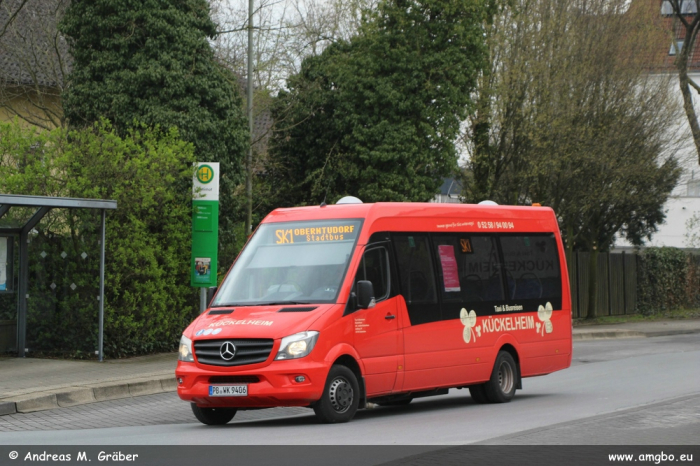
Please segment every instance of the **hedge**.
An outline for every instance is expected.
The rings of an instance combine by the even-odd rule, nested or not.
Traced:
[[[674,309],[695,308],[700,305],[700,257],[676,248],[665,247],[661,248],[649,248],[644,250],[639,254],[637,283],[638,295],[638,310],[644,314],[653,314]]]
[[[189,260],[191,237],[191,185],[194,158],[192,145],[181,140],[176,129],[163,130],[138,126],[124,137],[118,136],[109,123],[103,121],[85,130],[67,132],[60,129],[44,132],[23,128],[16,122],[0,124],[0,192],[6,193],[117,200],[118,209],[107,214],[105,277],[105,356],[116,357],[174,350],[183,329],[197,314],[197,293],[189,284]],[[98,211],[58,209],[50,212],[30,236],[30,284],[28,305],[27,338],[30,351],[73,357],[93,357],[97,348],[100,216]]]

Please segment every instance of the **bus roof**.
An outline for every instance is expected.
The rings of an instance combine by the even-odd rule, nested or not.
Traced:
[[[392,221],[397,230],[406,230],[398,225],[402,219],[436,220],[435,226],[425,225],[428,231],[449,231],[451,227],[464,226],[467,230],[516,231],[554,231],[559,229],[553,210],[549,207],[461,204],[421,203],[403,203],[381,202],[379,203],[331,205],[275,209],[264,219],[263,223],[287,222],[352,218],[360,218],[365,220],[365,224],[373,225],[382,219]],[[440,225],[441,219],[448,220],[460,219],[460,225],[447,224]],[[522,228],[512,225],[512,221],[521,221]],[[503,228],[495,226],[506,222],[510,222]],[[538,227],[533,229],[533,220]],[[475,222],[469,226],[469,221]],[[482,228],[482,223],[487,223]]]

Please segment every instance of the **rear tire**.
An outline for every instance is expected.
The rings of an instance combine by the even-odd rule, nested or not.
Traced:
[[[511,354],[505,351],[499,351],[490,380],[484,384],[485,393],[490,403],[503,403],[508,402],[514,397],[518,381],[518,376],[519,372],[517,366]]]
[[[485,389],[484,384],[478,384],[480,385],[469,386],[469,390],[472,400],[477,404],[484,404],[489,402]]]
[[[199,407],[195,404],[191,403],[192,410],[196,418],[202,423],[208,425],[224,425],[233,419],[237,411],[235,408],[205,408]]]
[[[340,365],[333,365],[329,372],[321,399],[313,405],[314,412],[320,421],[326,423],[342,423],[350,421],[354,416],[359,406],[360,396],[359,384],[355,375],[348,367]]]

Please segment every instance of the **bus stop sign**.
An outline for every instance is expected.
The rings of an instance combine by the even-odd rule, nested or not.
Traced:
[[[193,205],[192,238],[191,271],[191,287],[213,287],[217,285],[218,220],[219,210],[219,163],[196,163],[196,170],[193,182]]]

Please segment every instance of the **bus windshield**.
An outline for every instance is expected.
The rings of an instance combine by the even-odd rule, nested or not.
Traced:
[[[236,262],[220,288],[211,307],[328,303],[335,303],[360,231],[362,220],[337,220],[273,223],[261,225]]]

